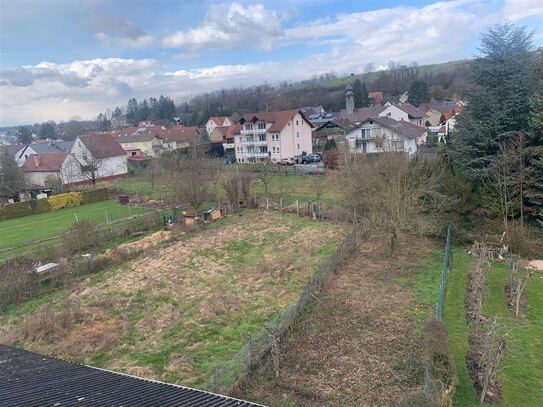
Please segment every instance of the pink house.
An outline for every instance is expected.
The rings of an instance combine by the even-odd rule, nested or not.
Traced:
[[[298,108],[291,110],[245,114],[234,128],[234,144],[236,161],[242,163],[252,163],[270,160],[277,163],[284,159],[293,158],[300,155],[312,153],[312,125]]]

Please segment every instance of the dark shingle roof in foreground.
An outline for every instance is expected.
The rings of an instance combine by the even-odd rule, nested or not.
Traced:
[[[243,407],[258,406],[257,404],[188,388],[144,379],[63,361],[23,350],[0,345],[0,406],[111,406],[121,407],[138,406],[190,406],[229,407],[236,406]]]

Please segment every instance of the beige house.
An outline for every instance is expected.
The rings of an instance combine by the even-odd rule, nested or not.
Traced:
[[[220,116],[218,117],[209,117],[208,121],[206,123],[205,127],[208,135],[212,135],[211,134],[216,127],[227,127],[232,125],[233,124],[231,120],[227,117],[225,116]]]
[[[312,125],[298,109],[291,110],[245,114],[234,128],[234,144],[236,161],[242,163],[250,163],[268,161],[278,163],[283,160],[306,154],[312,153]]]
[[[126,152],[129,157],[134,157],[138,155],[149,157],[158,157],[163,152],[164,148],[163,139],[151,131],[147,131],[146,129],[142,129],[142,131],[137,131],[133,134],[118,136],[117,141]]]

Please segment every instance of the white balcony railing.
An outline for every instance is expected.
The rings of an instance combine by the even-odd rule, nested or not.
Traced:
[[[241,146],[267,146],[267,141],[265,140],[254,140],[252,141],[242,141],[240,142]]]
[[[256,152],[258,153],[250,152],[248,153],[237,153],[237,156],[240,158],[266,158],[268,157],[268,153]]]
[[[265,129],[256,129],[252,128],[254,129],[241,129],[240,134],[243,135],[254,135],[265,134],[267,130]]]

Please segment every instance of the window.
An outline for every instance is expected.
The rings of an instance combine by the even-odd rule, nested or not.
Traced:
[[[266,135],[263,134],[259,136],[259,140],[262,141],[266,141]]]
[[[297,136],[299,139],[299,132],[297,132]]]
[[[252,130],[252,124],[250,123],[246,123],[245,125],[245,129],[248,130]]]
[[[300,150],[300,145],[298,142],[297,147],[297,149]]]
[[[277,149],[277,153],[281,152],[280,151],[278,146]]]
[[[370,136],[370,130],[372,129],[361,129],[361,134],[363,139],[368,139]]]
[[[131,152],[131,156],[134,157],[136,157],[136,152],[132,151],[134,152]]]
[[[264,122],[259,122],[258,125],[258,129],[266,129],[266,123]]]
[[[289,121],[288,124],[289,128],[291,124]]]
[[[299,123],[298,120],[296,120],[296,124],[298,127]]]

